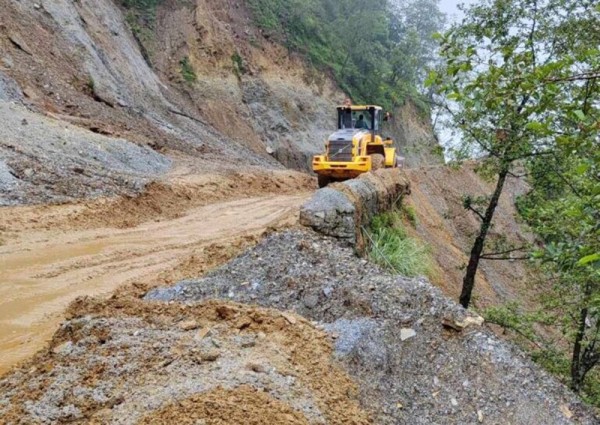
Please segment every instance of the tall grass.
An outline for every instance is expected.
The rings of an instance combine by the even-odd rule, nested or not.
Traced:
[[[372,261],[396,273],[409,277],[424,276],[432,278],[435,270],[433,261],[428,247],[417,239],[409,236],[406,230],[402,211],[397,210],[376,216],[373,220],[367,238],[370,243],[368,255]]]

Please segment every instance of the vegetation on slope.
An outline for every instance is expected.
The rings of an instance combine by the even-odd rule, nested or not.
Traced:
[[[389,109],[409,97],[417,101],[420,97],[418,88],[433,58],[435,43],[432,36],[444,25],[444,16],[438,8],[439,0],[264,0],[248,0],[255,20],[267,37],[271,37],[285,45],[288,49],[303,54],[316,68],[332,73],[340,86],[355,102],[378,103]]]
[[[434,273],[434,264],[429,252],[429,248],[416,238],[410,237],[406,229],[407,222],[412,226],[416,225],[416,218],[414,210],[406,205],[400,209],[378,215],[372,220],[370,232],[366,233],[369,244],[369,256],[372,261],[401,275],[410,277],[425,276],[432,278]]]
[[[595,1],[543,0],[483,0],[468,10],[464,21],[442,36],[441,52],[445,63],[438,72],[430,74],[429,83],[436,84],[447,101],[443,106],[462,133],[462,155],[483,157],[483,166],[497,181],[494,192],[480,202],[465,202],[465,207],[481,219],[481,226],[472,247],[460,301],[465,307],[469,306],[480,261],[514,258],[513,253],[521,251],[521,257],[537,259],[545,272],[539,311],[524,317],[513,307],[491,312],[490,316],[534,343],[544,366],[568,379],[573,390],[598,403],[600,391],[597,368],[600,363],[600,128],[600,8]],[[492,226],[498,200],[508,178],[527,178],[533,190],[520,202],[521,213],[539,237],[539,249],[528,253],[525,247],[490,249],[487,236]],[[548,342],[526,326],[536,323],[554,327],[562,339]]]
[[[151,63],[152,50],[151,46],[153,41],[153,33],[155,25],[156,15],[156,9],[163,0],[119,0],[120,5],[127,10],[125,17],[126,21],[130,28],[134,37],[137,41],[142,54],[147,63]]]

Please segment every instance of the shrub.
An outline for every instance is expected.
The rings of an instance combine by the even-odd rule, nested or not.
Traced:
[[[235,52],[231,57],[233,65],[234,73],[239,77],[247,72],[244,64],[244,60],[238,52]]]

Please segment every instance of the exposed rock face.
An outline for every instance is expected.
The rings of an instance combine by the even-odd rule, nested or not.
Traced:
[[[4,162],[1,183],[3,203],[38,203],[68,200],[81,197],[134,193],[144,188],[143,180],[158,178],[168,170],[163,155],[155,153],[146,155],[148,149],[178,151],[188,157],[192,157],[200,170],[236,168],[255,165],[270,169],[284,168],[264,151],[253,150],[251,145],[228,138],[203,121],[197,110],[177,86],[169,82],[146,61],[121,9],[113,1],[79,2],[58,0],[34,3],[2,1],[2,24],[0,28],[0,103],[20,101],[32,112],[52,117],[32,121],[44,121],[47,130],[36,132],[12,119],[3,119],[4,126],[0,140],[0,160]],[[99,135],[109,136],[123,146],[105,154],[89,147],[99,140]],[[115,167],[89,158],[110,156],[120,150],[128,152],[118,160],[121,164]],[[62,149],[69,160],[64,164],[49,157],[53,152],[59,155]],[[148,170],[140,169],[137,165],[150,157],[156,158],[156,164],[150,164]],[[5,172],[15,164],[27,164],[27,172]],[[74,135],[67,144],[57,142],[57,137],[68,137],[72,129]],[[132,174],[146,174],[142,180],[130,178]],[[13,147],[23,145],[23,149]]]
[[[146,146],[137,145],[126,140],[93,133],[79,127],[33,113],[21,105],[0,102],[0,192],[0,206],[28,203],[33,199],[49,202],[62,202],[78,197],[90,197],[111,194],[139,192],[145,184],[167,171],[172,163],[169,159]]]
[[[13,101],[17,102],[22,100],[22,94],[20,89],[16,82],[11,78],[6,75],[0,71],[0,101],[6,102]]]
[[[379,213],[388,210],[394,205],[398,203],[402,197],[410,192],[409,184],[401,170],[397,169],[389,169],[361,175],[359,178],[346,181],[317,191],[309,201],[302,206],[300,214],[300,223],[326,235],[335,237],[361,248],[361,227],[368,225],[373,217]]]

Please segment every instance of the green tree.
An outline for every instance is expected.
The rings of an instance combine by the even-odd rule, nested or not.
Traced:
[[[572,348],[570,372],[571,388],[578,392],[582,389],[587,375],[600,362],[600,144],[598,140],[598,126],[600,115],[598,108],[599,82],[595,79],[589,79],[583,84],[578,84],[573,88],[582,92],[582,101],[573,105],[571,116],[570,131],[558,137],[553,155],[543,161],[531,160],[528,165],[532,190],[520,203],[521,212],[531,227],[541,238],[543,246],[535,253],[553,283],[544,305],[547,314],[552,314]]]
[[[515,175],[515,168],[527,159],[551,156],[555,149],[558,137],[567,131],[574,104],[581,104],[584,92],[578,89],[582,82],[597,78],[597,44],[575,42],[583,23],[591,25],[597,24],[598,12],[592,1],[571,2],[564,0],[486,0],[468,10],[464,21],[450,29],[442,38],[441,54],[445,62],[440,72],[431,74],[428,83],[435,83],[450,102],[445,106],[462,134],[462,154],[480,157],[489,173],[496,176],[496,186],[483,207],[467,200],[465,207],[474,212],[482,222],[472,247],[464,279],[460,302],[465,307],[469,306],[480,261],[502,259],[506,252],[484,253],[485,246],[497,205],[507,179]]]
[[[398,77],[413,84],[423,84],[428,68],[437,63],[438,57],[437,52],[438,44],[433,36],[446,24],[446,16],[439,9],[439,0],[397,0],[391,3],[392,13],[390,18],[391,36],[394,45],[392,51],[391,59],[392,63],[392,81],[396,81]]]
[[[497,204],[507,178],[526,177],[532,188],[531,193],[520,202],[520,211],[540,238],[540,247],[535,253],[552,284],[544,295],[544,316],[555,318],[571,348],[570,372],[571,388],[580,392],[587,374],[600,362],[600,229],[600,148],[599,144],[600,62],[600,7],[595,1],[539,0],[488,0],[468,10],[465,20],[442,37],[441,51],[445,64],[439,72],[431,74],[428,83],[437,85],[448,101],[445,107],[462,133],[459,155],[479,156],[485,168],[496,178],[496,188],[482,205],[466,196],[464,205],[481,219],[481,226],[472,248],[460,300],[462,306],[469,307],[479,262],[483,259],[501,259],[506,252],[484,253]]]
[[[248,0],[255,20],[267,34],[287,46],[289,50],[303,54],[312,65],[333,75],[342,89],[357,102],[377,103],[389,109],[399,104],[408,97],[417,98],[419,94],[417,87],[421,85],[433,50],[431,35],[442,28],[444,15],[439,11],[438,0],[415,0],[403,2],[401,7],[390,0]]]

